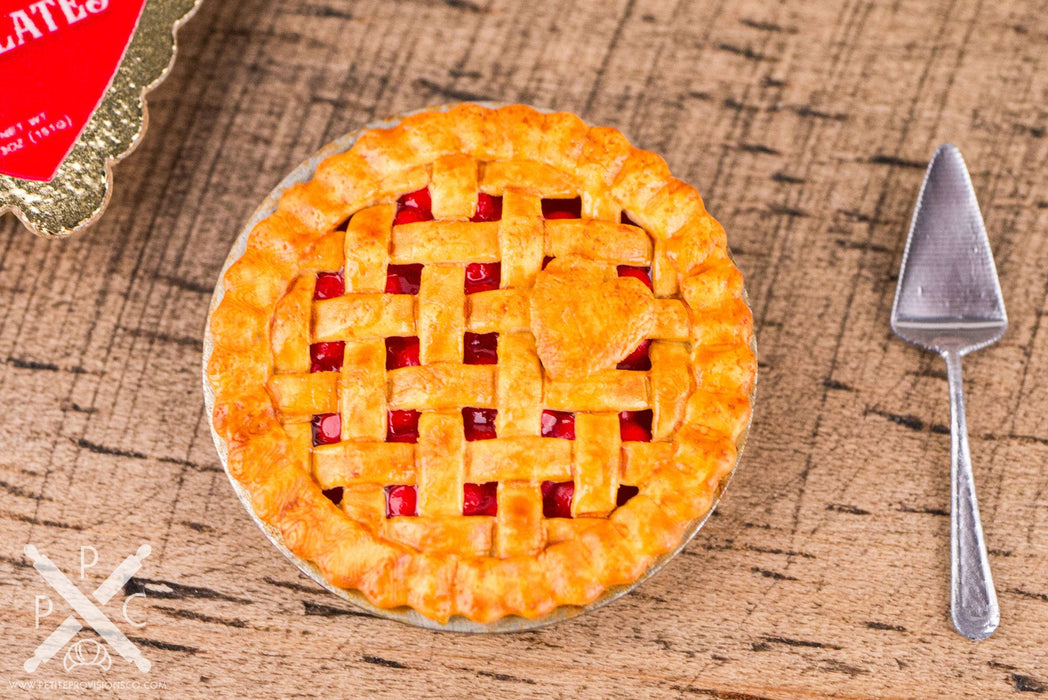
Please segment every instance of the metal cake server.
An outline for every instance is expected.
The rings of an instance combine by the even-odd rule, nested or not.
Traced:
[[[906,341],[941,354],[947,366],[951,413],[951,616],[956,630],[969,639],[982,640],[990,636],[999,624],[1000,615],[979,516],[968,442],[961,367],[961,356],[998,341],[1007,329],[1007,318],[993,258],[971,180],[959,150],[950,143],[939,146],[930,163],[917,202],[902,263],[890,322],[895,333]]]

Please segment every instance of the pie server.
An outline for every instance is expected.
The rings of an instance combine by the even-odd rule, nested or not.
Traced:
[[[946,361],[951,411],[951,617],[956,630],[971,640],[983,640],[992,634],[999,624],[1000,615],[979,516],[967,435],[961,366],[961,356],[998,341],[1007,329],[1007,318],[993,258],[971,180],[959,150],[950,143],[939,146],[930,163],[916,204],[901,267],[891,319],[892,330],[906,341],[939,353]]]

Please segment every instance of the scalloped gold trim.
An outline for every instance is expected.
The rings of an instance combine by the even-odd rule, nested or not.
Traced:
[[[46,183],[0,175],[0,215],[10,211],[35,234],[49,238],[64,237],[96,221],[101,215],[109,199],[112,180],[111,166],[130,153],[139,143],[145,131],[147,122],[146,94],[164,79],[174,62],[177,30],[191,17],[203,0],[147,0],[125,55],[102,100],[53,178]]]

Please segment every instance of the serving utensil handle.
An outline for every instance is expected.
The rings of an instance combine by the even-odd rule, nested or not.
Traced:
[[[951,414],[951,617],[957,631],[969,639],[976,641],[990,637],[1000,622],[1000,613],[991,573],[979,514],[970,456],[965,410],[960,352],[945,349],[942,354],[947,366]]]

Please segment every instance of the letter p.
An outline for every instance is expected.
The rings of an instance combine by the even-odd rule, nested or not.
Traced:
[[[35,595],[35,610],[36,628],[39,628],[41,619],[49,615],[53,612],[53,604],[49,596],[45,595]],[[40,603],[42,599],[47,601],[47,608],[46,612],[41,613],[41,607]]]
[[[92,546],[88,545],[86,546],[81,546],[80,551],[81,566],[80,567],[80,577],[82,581],[85,577],[85,570],[92,567],[98,562],[98,551]],[[89,550],[93,556],[89,564],[87,561],[86,555]]]

